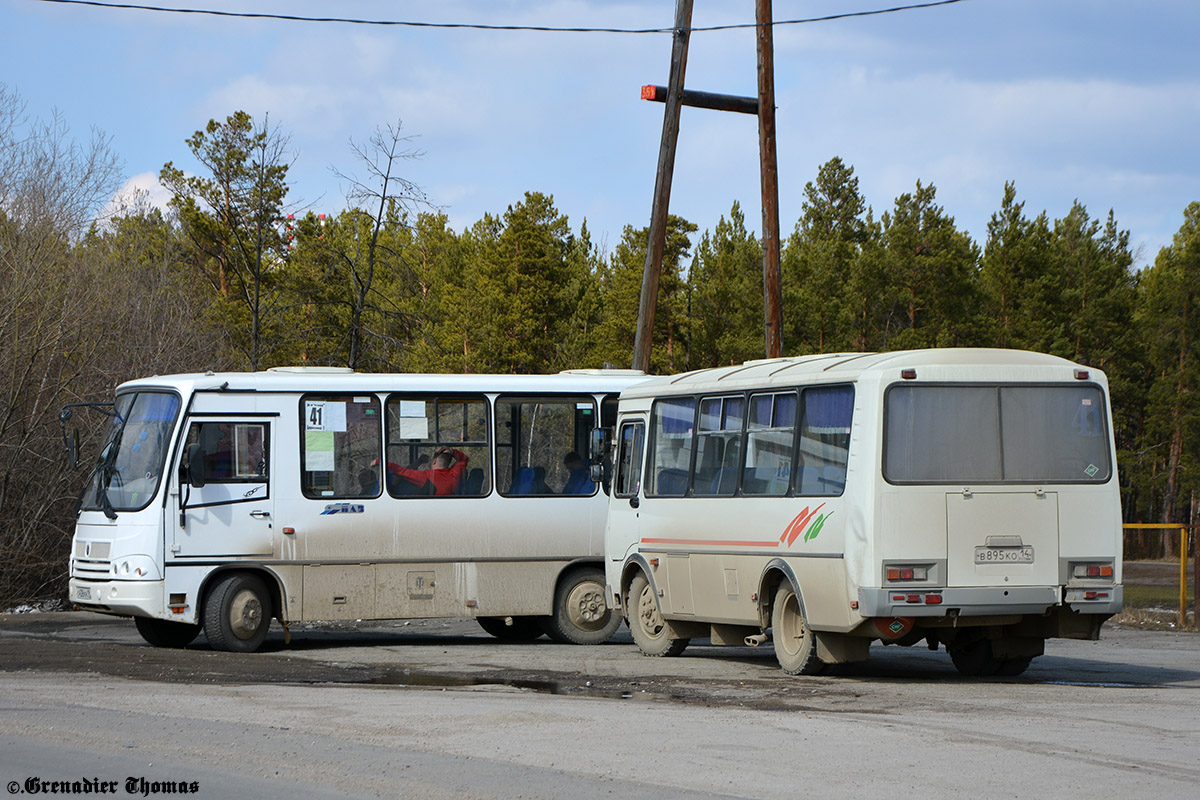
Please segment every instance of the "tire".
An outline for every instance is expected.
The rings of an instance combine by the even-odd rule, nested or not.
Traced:
[[[146,642],[156,647],[179,649],[185,647],[195,639],[201,630],[202,625],[142,617],[136,617],[134,621],[138,632]]]
[[[991,639],[981,638],[958,645],[953,645],[948,648],[953,664],[961,675],[968,677],[987,677],[997,674],[1005,663],[993,655]]]
[[[772,640],[776,656],[784,672],[791,675],[816,675],[823,671],[826,665],[818,657],[815,637],[801,609],[799,599],[789,580],[784,580],[776,592],[772,608]]]
[[[1032,661],[1032,657],[1020,657],[1002,660],[996,674],[1001,676],[1014,677],[1024,673]]]
[[[619,626],[620,618],[607,605],[605,599],[606,586],[604,572],[595,568],[584,568],[568,574],[559,584],[555,594],[554,612],[546,621],[546,633],[553,639],[560,642],[587,645],[601,644],[611,638]]]
[[[638,573],[632,580],[626,600],[626,610],[629,626],[635,643],[645,655],[653,657],[670,657],[680,655],[689,644],[690,639],[670,637],[667,632],[670,630],[661,614],[651,586],[644,574]]]
[[[513,642],[529,642],[537,639],[543,635],[542,623],[539,617],[520,616],[511,618],[512,625],[506,624],[506,617],[479,617],[475,619],[485,632],[501,640]]]
[[[204,611],[204,631],[213,649],[236,652],[252,652],[258,649],[266,637],[272,616],[270,599],[262,579],[254,575],[240,573],[219,579],[207,593]]]

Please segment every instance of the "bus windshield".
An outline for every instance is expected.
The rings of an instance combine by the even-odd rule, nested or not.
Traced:
[[[884,477],[891,483],[1105,483],[1112,475],[1106,413],[1100,388],[1089,385],[897,385],[888,390],[885,403]]]
[[[115,404],[115,412],[81,506],[84,510],[101,510],[110,515],[118,511],[137,511],[147,506],[157,491],[168,447],[180,405],[179,396],[171,392],[141,391],[118,395]]]

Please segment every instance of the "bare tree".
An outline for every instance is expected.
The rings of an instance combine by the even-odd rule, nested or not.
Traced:
[[[424,153],[407,147],[415,137],[402,135],[402,121],[398,122],[377,128],[366,147],[351,140],[350,147],[367,174],[361,179],[333,170],[338,177],[348,182],[347,199],[356,213],[366,215],[369,232],[365,243],[354,237],[353,246],[339,249],[338,257],[348,269],[351,280],[349,296],[350,322],[346,335],[348,340],[347,366],[357,367],[363,358],[364,338],[381,333],[372,330],[364,323],[367,310],[376,309],[383,317],[404,318],[405,314],[393,300],[375,290],[377,273],[381,268],[397,272],[403,269],[403,254],[381,241],[381,233],[390,225],[403,225],[407,213],[430,203],[420,186],[398,174],[399,163],[420,158]]]

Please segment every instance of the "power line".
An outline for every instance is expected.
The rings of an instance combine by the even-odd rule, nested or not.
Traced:
[[[558,33],[657,34],[674,32],[674,28],[636,28],[568,27],[521,25],[501,25],[474,23],[445,23],[393,20],[377,20],[337,17],[312,17],[286,14],[224,11],[207,9],[177,8],[128,3],[103,2],[99,0],[34,0],[40,2],[117,9],[252,19],[263,19],[304,22],[443,29],[469,29],[489,31],[524,31]],[[917,3],[880,9],[840,13],[810,18],[773,21],[772,26],[804,24],[878,15],[957,4],[968,0],[932,0],[928,2]],[[691,32],[708,32],[755,28],[755,22],[690,28]]]

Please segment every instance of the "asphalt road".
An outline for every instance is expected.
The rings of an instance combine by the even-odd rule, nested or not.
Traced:
[[[873,647],[871,661],[817,677],[788,677],[779,670],[769,649],[692,647],[676,659],[641,657],[625,631],[608,645],[506,644],[490,638],[469,621],[423,621],[306,627],[287,646],[276,628],[263,652],[246,655],[210,651],[202,636],[185,651],[145,646],[129,621],[82,613],[0,615],[0,783],[11,793],[97,794],[100,787],[118,796],[449,798],[892,797],[1045,797],[1087,794],[1194,798],[1200,777],[1200,635],[1105,628],[1100,642],[1052,641],[1024,675],[1016,678],[962,679],[942,651]]]

